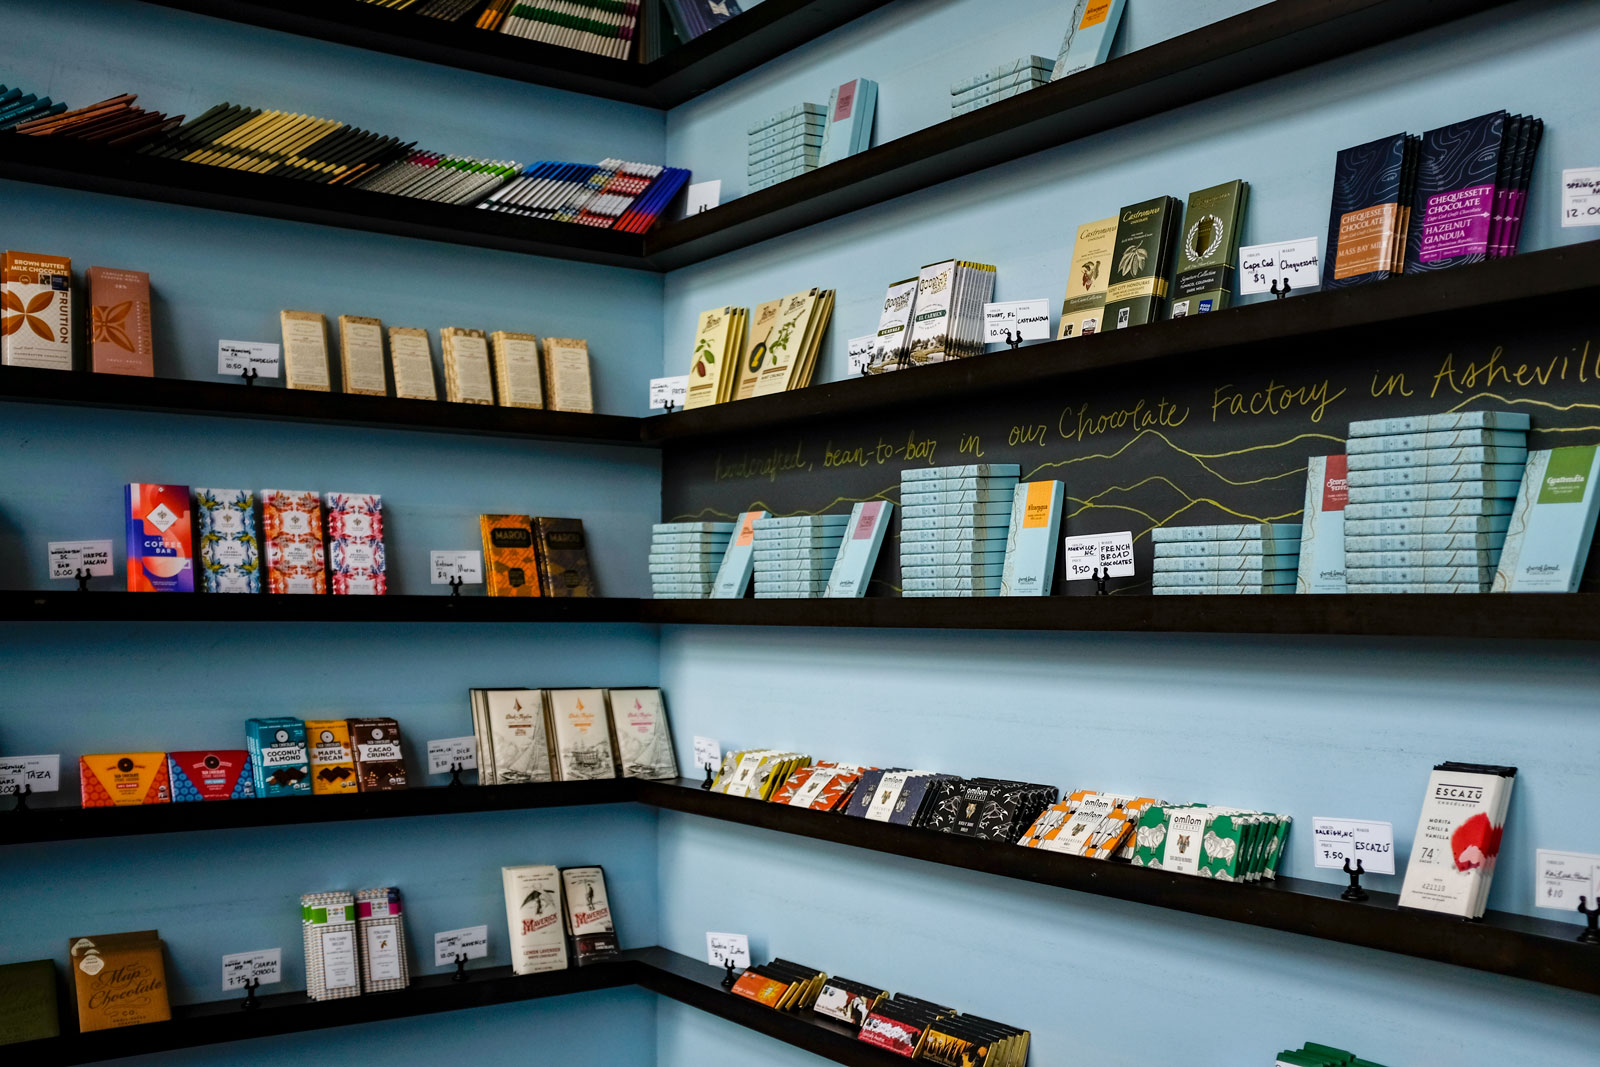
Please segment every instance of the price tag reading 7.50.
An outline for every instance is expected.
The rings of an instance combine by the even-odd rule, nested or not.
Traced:
[[[1313,817],[1313,832],[1316,868],[1342,869],[1347,858],[1353,867],[1359,860],[1365,873],[1395,874],[1395,867],[1392,823],[1321,817]]]

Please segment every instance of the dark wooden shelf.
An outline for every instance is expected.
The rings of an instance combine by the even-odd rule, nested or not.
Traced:
[[[7,367],[0,369],[0,400],[209,416],[273,420],[425,432],[652,447],[640,437],[641,420],[633,417],[537,410],[297,390],[258,383],[249,387],[240,382],[158,378]]]
[[[147,621],[229,623],[618,623],[713,626],[790,626],[919,629],[990,629],[1047,631],[1440,637],[1486,639],[1600,640],[1600,594],[1464,594],[1225,596],[1083,596],[1036,598],[897,598],[782,600],[687,600],[452,597],[447,595],[367,597],[171,594],[53,590],[0,592],[0,622]]]
[[[1276,0],[1002,102],[935,125],[687,219],[660,226],[646,238],[647,256],[658,269],[677,269],[960,177],[1377,45],[1504,4],[1506,0]],[[1330,173],[1335,147],[1328,147]]]
[[[526,219],[464,206],[449,205],[342,186],[331,186],[139,154],[56,138],[0,134],[0,178],[236,213],[613,266],[647,269],[641,235],[558,222]]]
[[[659,109],[669,109],[763,64],[888,2],[884,0],[768,0],[648,64],[611,58],[477,29],[472,23],[448,22],[352,0],[149,0],[160,5],[412,59]]]
[[[1389,337],[1397,327],[1424,329],[1438,318],[1468,314],[1501,315],[1514,308],[1524,321],[1532,321],[1545,311],[1564,307],[1570,316],[1573,295],[1600,290],[1600,241],[1589,241],[1439,272],[1400,276],[1371,285],[1317,292],[1091,336],[1043,343],[904,371],[842,380],[784,393],[647,418],[642,423],[646,439],[666,443],[690,442],[885,411],[964,401],[978,395],[1037,387],[1080,375],[1137,368],[1140,372],[1180,360],[1184,374],[1200,375],[1210,371],[1207,356],[1239,361],[1252,349],[1282,350],[1283,344],[1375,335],[1380,328]]]
[[[842,1064],[881,1067],[904,1060],[856,1040],[854,1030],[811,1013],[780,1013],[721,988],[722,969],[659,947],[625,950],[615,961],[518,977],[509,967],[469,968],[469,981],[456,983],[450,973],[414,977],[407,989],[323,1002],[312,1001],[302,992],[260,995],[255,1011],[242,1011],[242,997],[175,1007],[171,1021],[85,1033],[66,1032],[72,1024],[70,1003],[66,1006],[62,1037],[6,1047],[17,1063],[79,1064],[202,1046],[602,990],[636,985]]]
[[[1592,994],[1600,994],[1600,946],[1579,943],[1577,925],[1490,911],[1481,922],[1468,922],[1428,912],[1399,909],[1395,895],[1374,892],[1366,903],[1339,900],[1340,885],[1305,879],[1280,878],[1274,883],[1230,883],[1112,862],[1060,855],[1001,842],[990,842],[711,793],[688,779],[671,782],[638,782],[639,800],[661,808],[1009,878],[1058,887],[1482,970]]]

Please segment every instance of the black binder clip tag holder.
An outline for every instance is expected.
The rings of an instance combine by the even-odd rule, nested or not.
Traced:
[[[248,978],[245,983],[246,996],[241,1003],[241,1010],[253,1010],[259,1007],[259,1001],[256,996],[256,990],[260,984],[260,978]]]
[[[466,969],[467,956],[464,954],[455,954],[455,961],[456,970],[451,979],[454,982],[464,982],[468,980],[468,975]]]
[[[676,406],[675,402],[669,399],[664,402],[664,413],[670,415],[674,413]]]
[[[460,590],[464,583],[464,579],[458,575],[451,577],[448,581],[450,588],[450,596],[457,597],[460,595]]]
[[[1578,909],[1585,917],[1588,925],[1580,934],[1576,940],[1581,943],[1592,944],[1600,944],[1600,899],[1596,900],[1595,907],[1591,909],[1587,907],[1587,898],[1580,895]]]
[[[259,376],[257,371],[252,367],[246,366],[241,373],[241,378],[247,386],[253,386],[255,379]]]
[[[27,804],[27,797],[32,793],[31,784],[25,783],[13,787],[13,795],[16,801],[12,812],[23,812],[29,810]]]
[[[1288,296],[1291,291],[1291,285],[1286,277],[1283,281],[1281,291],[1277,279],[1273,280],[1269,291],[1274,295],[1276,299],[1280,300]]]
[[[92,572],[86,568],[76,568],[73,576],[78,583],[78,592],[88,592],[88,582],[92,576]]]
[[[726,973],[721,982],[722,987],[731,989],[737,981],[737,977],[734,972],[734,963],[730,960],[725,960]]]
[[[1109,595],[1106,587],[1106,583],[1109,577],[1109,567],[1102,573],[1101,569],[1097,567],[1093,570],[1092,577],[1096,584],[1096,595],[1101,596]]]
[[[713,785],[713,768],[711,763],[704,764],[705,778],[701,785],[701,789],[708,791],[712,789]]]
[[[447,787],[459,787],[463,785],[460,776],[461,772],[464,768],[462,764],[458,762],[452,762],[450,765],[450,772],[452,777]]]
[[[1363,860],[1357,859],[1355,868],[1351,869],[1349,857],[1344,859],[1343,868],[1344,872],[1349,875],[1350,885],[1340,895],[1341,899],[1348,901],[1357,902],[1369,900],[1369,894],[1360,886],[1360,879],[1364,871]]]

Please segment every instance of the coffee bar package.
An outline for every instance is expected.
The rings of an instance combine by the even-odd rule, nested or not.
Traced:
[[[561,871],[565,908],[564,913],[572,958],[579,967],[616,956],[619,950],[613,917],[610,911],[603,869],[599,866],[566,868]]]
[[[195,488],[194,498],[199,567],[204,591],[208,593],[259,593],[261,589],[260,549],[254,511],[255,495],[248,490]]]
[[[81,802],[83,807],[128,806],[171,802],[171,794],[166,754],[157,752],[142,753],[83,754],[79,759]]]
[[[325,493],[327,532],[327,556],[331,578],[331,592],[336,595],[383,595],[386,591],[386,574],[381,496],[374,494],[336,493]]]
[[[487,593],[491,596],[533,597],[542,595],[531,517],[524,515],[480,515]]]
[[[156,930],[73,938],[69,942],[69,962],[77,1004],[79,1032],[88,1032],[169,1020],[171,1016],[164,965],[163,944]]]
[[[65,257],[8,251],[0,259],[0,365],[62,370],[72,370],[72,323],[71,260]]]
[[[194,592],[194,583],[189,487],[185,486],[130,483],[125,488],[127,582],[128,592]]]
[[[357,939],[356,908],[353,895],[345,890],[304,895],[301,899],[301,915],[305,955],[306,993],[310,999],[319,1001],[357,996],[362,992]]]
[[[354,896],[360,947],[362,990],[366,993],[403,989],[410,985],[401,899],[398,888],[389,887],[359,890]]]
[[[285,384],[288,388],[327,392],[331,391],[327,345],[326,321],[321,313],[285,310],[280,313]]]
[[[262,519],[268,575],[268,592],[275,594],[323,594],[327,592],[320,500],[315,492],[263,489],[261,493]]]
[[[560,871],[555,866],[503,866],[502,876],[513,970],[517,975],[567,968],[566,936],[562,923],[562,887]]]
[[[312,794],[305,722],[291,717],[249,718],[246,723],[247,750],[250,754],[255,791],[258,797],[298,796]]]
[[[304,725],[309,748],[309,761],[312,794],[336,794],[357,792],[359,788],[349,728],[347,720],[307,720]]]
[[[384,358],[383,332],[381,321],[375,318],[341,315],[338,320],[340,337],[340,357],[342,388],[348,394],[386,396],[388,392]]]
[[[111,373],[149,377],[154,375],[149,275],[143,272],[93,266],[86,271],[90,289],[92,354],[91,369],[98,373]]]
[[[167,763],[172,800],[179,802],[249,799],[255,796],[250,757],[247,750],[167,752]]]
[[[360,791],[365,792],[407,789],[407,777],[400,730],[395,720],[387,717],[353,718],[348,720],[350,740],[355,752],[355,769]]]
[[[56,972],[54,960],[46,959],[0,964],[0,1046],[59,1037]]]

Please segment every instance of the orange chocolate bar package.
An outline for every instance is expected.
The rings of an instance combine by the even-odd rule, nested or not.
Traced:
[[[169,803],[171,798],[166,754],[161,752],[146,753],[119,753],[82,755],[79,761],[82,807],[120,806]]]
[[[171,1016],[164,967],[163,944],[155,930],[75,938],[69,942],[69,956],[77,1002],[80,1031],[85,1032],[170,1020]]]
[[[489,596],[536,597],[541,595],[538,566],[531,517],[526,515],[481,515],[480,519],[487,589]]]
[[[92,266],[87,273],[90,290],[91,314],[92,370],[98,373],[112,373],[153,377],[153,354],[149,275],[143,272]]]

